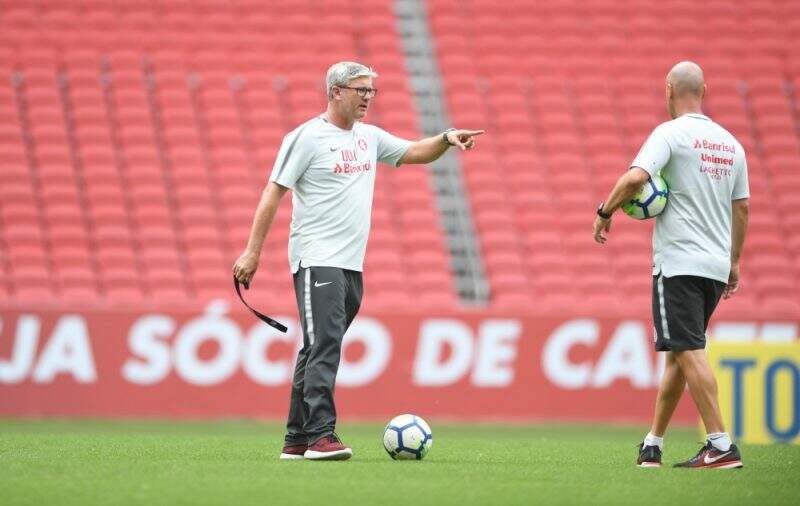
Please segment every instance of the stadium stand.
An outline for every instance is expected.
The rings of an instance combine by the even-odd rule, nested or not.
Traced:
[[[704,67],[709,85],[707,113],[738,137],[748,153],[752,203],[751,225],[743,266],[743,291],[720,307],[719,314],[733,316],[744,310],[774,317],[800,315],[800,300],[795,287],[800,278],[800,192],[800,147],[798,107],[800,76],[800,3],[788,1],[709,2],[703,6],[681,0],[626,2],[595,0],[580,2],[473,1],[431,0],[429,15],[451,116],[455,124],[487,127],[480,151],[462,159],[495,306],[568,305],[579,313],[602,314],[606,307],[632,306],[645,313],[650,303],[649,225],[618,216],[608,246],[601,249],[589,239],[590,216],[653,127],[666,119],[663,85],[664,73],[678,60],[694,59]]]
[[[390,1],[358,2],[347,0],[316,0],[314,9],[295,9],[296,1],[273,2],[188,0],[118,2],[53,0],[31,3],[11,2],[0,11],[0,261],[0,299],[25,303],[156,304],[197,304],[214,297],[230,297],[229,268],[246,241],[254,208],[283,134],[324,107],[322,77],[330,62],[355,58],[373,65],[382,76],[369,120],[409,139],[420,135]],[[569,309],[576,313],[601,314],[609,308],[631,308],[641,315],[650,304],[648,224],[617,217],[609,245],[599,249],[589,234],[592,213],[651,129],[666,118],[662,84],[665,71],[678,59],[693,58],[705,68],[709,84],[708,113],[740,138],[749,155],[753,207],[745,256],[743,292],[721,306],[719,314],[735,316],[742,309],[767,316],[800,315],[800,300],[794,287],[800,279],[800,92],[800,6],[791,0],[712,1],[701,8],[686,0],[551,2],[430,0],[428,10],[451,118],[456,125],[488,129],[479,148],[461,161],[495,308]],[[367,262],[365,307],[453,307],[457,302],[440,220],[425,168],[380,171]],[[253,295],[284,310],[294,310],[285,256],[290,203],[286,200],[266,245]]]
[[[245,245],[254,209],[284,134],[325,108],[323,77],[328,65],[343,58],[364,60],[378,69],[380,94],[370,113],[370,120],[407,139],[419,136],[390,1],[359,3],[359,18],[352,17],[350,0],[317,1],[318,9],[293,9],[293,2],[236,2],[170,0],[165,2],[54,1],[10,4],[0,11],[0,178],[0,298],[21,303],[74,302],[119,305],[144,304],[197,304],[214,297],[231,297],[230,267]],[[410,303],[451,307],[456,297],[429,175],[422,166],[382,170],[377,183],[366,277],[370,288],[365,301],[371,307],[402,307]],[[291,206],[287,197],[268,240],[253,295],[277,308],[293,309],[293,293],[285,254]]]

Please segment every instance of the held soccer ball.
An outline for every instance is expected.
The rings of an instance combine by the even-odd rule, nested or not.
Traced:
[[[652,218],[661,213],[666,206],[669,193],[668,187],[664,179],[660,176],[656,175],[646,182],[632,200],[622,205],[623,210],[628,216],[640,220]]]
[[[422,460],[430,449],[433,443],[431,430],[428,424],[421,418],[411,414],[404,414],[396,417],[389,422],[385,429],[383,437],[384,448],[393,460]]]

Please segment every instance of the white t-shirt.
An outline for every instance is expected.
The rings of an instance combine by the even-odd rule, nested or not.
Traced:
[[[687,114],[658,126],[643,145],[630,167],[641,167],[652,176],[660,173],[668,184],[670,193],[668,203],[663,213],[657,216],[653,239],[653,275],[662,274],[667,277],[682,275],[693,275],[727,282],[730,269],[732,208],[731,201],[749,197],[747,166],[743,147],[728,131],[702,114]]]
[[[394,136],[375,126],[356,122],[351,130],[340,129],[321,116],[307,121],[284,137],[269,180],[293,190],[293,209],[289,240],[289,261],[292,272],[296,272],[300,267],[323,266],[362,271],[370,225],[377,160],[396,166],[412,142]]]

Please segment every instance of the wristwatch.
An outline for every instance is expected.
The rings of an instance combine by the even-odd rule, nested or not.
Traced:
[[[447,136],[448,133],[457,129],[453,128],[448,128],[443,132],[442,137],[443,141],[450,146],[454,146],[457,145],[451,142],[450,142]]]
[[[598,207],[596,212],[598,216],[602,218],[602,219],[609,220],[612,218],[612,214],[607,213],[603,212],[603,210],[604,202],[601,202]]]

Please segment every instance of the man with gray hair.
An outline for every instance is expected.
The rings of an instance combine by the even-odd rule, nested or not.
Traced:
[[[601,244],[606,242],[613,213],[625,202],[631,199],[651,176],[661,174],[668,184],[670,195],[667,207],[656,219],[653,241],[653,313],[656,351],[666,353],[666,364],[656,403],[653,424],[639,447],[637,463],[640,467],[660,467],[665,432],[672,415],[687,385],[707,431],[707,442],[694,457],[674,466],[685,468],[739,468],[743,466],[740,452],[725,429],[719,406],[716,380],[705,353],[707,325],[720,299],[731,297],[739,289],[739,263],[747,227],[749,191],[746,159],[742,146],[729,132],[702,113],[701,105],[706,91],[702,69],[696,64],[685,60],[675,65],[667,75],[666,86],[667,107],[672,120],[658,126],[644,144],[628,170],[618,181],[607,200],[598,207],[594,225],[594,239]]]
[[[326,78],[328,105],[324,113],[302,124],[284,138],[270,177],[257,208],[247,246],[232,268],[238,282],[249,283],[256,271],[262,247],[282,197],[290,188],[293,192],[293,210],[289,241],[289,259],[303,331],[304,344],[298,354],[293,380],[286,435],[280,459],[311,459],[344,460],[352,456],[352,450],[342,444],[334,432],[336,421],[334,386],[340,359],[342,338],[358,311],[362,296],[362,270],[369,230],[377,161],[393,165],[429,163],[437,159],[451,146],[471,150],[480,131],[450,129],[439,135],[413,142],[398,138],[377,127],[360,122],[377,93],[372,81],[378,76],[372,69],[356,62],[339,62],[329,68]]]

